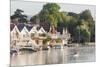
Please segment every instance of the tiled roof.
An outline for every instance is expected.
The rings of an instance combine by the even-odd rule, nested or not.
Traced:
[[[20,23],[20,24],[17,25],[18,28],[20,32],[21,32],[25,25],[25,24]]]
[[[41,25],[41,26],[39,26],[29,24],[18,23],[17,26],[18,30],[21,32],[25,25],[28,31],[29,31],[35,26],[36,26],[37,31],[39,31],[40,28],[43,27],[44,30],[48,32],[50,28],[50,26],[48,25],[45,26],[43,23],[44,26]],[[15,26],[15,24],[11,23],[10,26],[10,30],[12,31]]]
[[[42,22],[41,21],[40,26],[43,27],[46,32],[49,32],[51,24],[49,23],[51,22]]]
[[[15,24],[11,23],[10,26],[10,31],[12,31],[15,26]]]
[[[39,32],[39,29],[42,28],[40,26],[36,28]]]
[[[33,26],[26,25],[27,30],[30,31],[31,30]]]

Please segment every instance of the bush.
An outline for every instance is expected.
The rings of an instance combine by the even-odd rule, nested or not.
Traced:
[[[39,34],[39,36],[46,37],[46,34],[42,33],[44,34]]]
[[[59,39],[58,37],[56,40],[57,43],[60,43],[61,41],[60,37]]]

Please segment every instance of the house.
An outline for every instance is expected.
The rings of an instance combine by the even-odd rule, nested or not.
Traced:
[[[11,44],[14,45],[14,44],[17,45],[22,45],[20,46],[25,45],[26,45],[28,41],[28,31],[25,26],[25,24],[20,23],[16,25],[15,24],[11,24]]]
[[[51,26],[49,31],[48,34],[52,39],[54,39],[58,38],[57,33],[57,31],[55,27],[53,26]]]
[[[46,33],[46,31],[42,28],[44,27],[34,26],[33,27],[30,32],[32,40],[38,45],[41,46],[43,45],[43,39],[44,39],[46,38],[42,35]]]
[[[35,41],[35,40],[30,39],[28,43],[28,45],[32,45],[30,46],[34,45],[38,45],[37,44]]]
[[[60,46],[61,45],[67,44],[70,37],[70,35],[68,31],[67,32],[67,28],[63,28],[62,33],[61,35],[61,33],[57,31],[57,29],[53,26],[50,27],[49,32],[45,31],[45,30],[41,25],[41,27],[37,25],[33,25],[35,26],[28,24],[24,24],[22,23],[14,24],[12,22],[11,26],[10,30],[11,30],[10,34],[11,32],[11,44],[15,45],[19,45],[23,46],[28,45],[28,44],[30,41],[34,44],[39,45],[37,46],[42,46],[43,44],[43,40],[47,38],[45,35],[50,36],[51,40],[50,40],[49,44],[53,45],[57,44],[57,43],[60,39],[60,44],[61,42]]]
[[[27,45],[30,39],[29,35],[29,31],[26,26],[25,24],[21,24],[17,25],[17,26],[20,31],[20,41],[19,39],[20,43],[17,45],[26,46]]]
[[[61,44],[60,45],[68,44],[68,41],[70,37],[70,35],[67,30],[67,28],[63,28],[62,33],[61,35],[60,32],[59,32],[55,29],[57,28],[51,27],[49,33],[48,33],[51,38],[51,42],[50,43],[52,46],[58,43],[57,42],[58,39],[62,41],[60,41]]]
[[[37,26],[33,26],[31,30],[30,29],[30,33],[37,33]]]
[[[38,32],[38,34],[44,34],[45,33],[46,35],[46,32],[43,27],[41,27]]]
[[[20,32],[18,28],[16,27],[18,26],[12,23],[10,25],[10,35],[11,39],[10,40],[11,46],[17,46],[15,45],[19,42],[20,36]]]
[[[37,36],[37,31],[38,33],[37,28],[37,26],[33,26],[29,32],[29,35],[30,37]]]
[[[11,25],[11,30],[10,34],[11,36],[11,40],[18,40],[20,36],[20,32],[16,25],[11,24],[13,25]]]
[[[26,27],[25,25],[21,32],[21,39],[25,40],[29,39],[29,32]]]

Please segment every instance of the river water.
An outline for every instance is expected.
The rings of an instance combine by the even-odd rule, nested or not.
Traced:
[[[81,47],[77,48],[73,47],[68,48],[70,47],[65,47],[62,49],[55,49],[53,48],[49,50],[45,50],[36,52],[23,51],[19,53],[21,54],[11,56],[11,66],[15,66],[30,65],[35,65],[50,64],[59,64],[74,63],[89,62],[95,62],[95,47],[91,46],[93,47]]]

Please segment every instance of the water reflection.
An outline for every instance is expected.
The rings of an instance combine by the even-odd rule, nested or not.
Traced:
[[[84,62],[91,62],[95,61],[95,48],[93,47],[81,47],[77,50],[74,48],[70,48],[66,47],[63,49],[52,49],[45,51],[31,52],[26,51],[22,51],[20,54],[11,56],[11,66],[22,65],[31,65],[46,64],[56,64],[69,63]],[[77,52],[78,56],[73,53]]]

